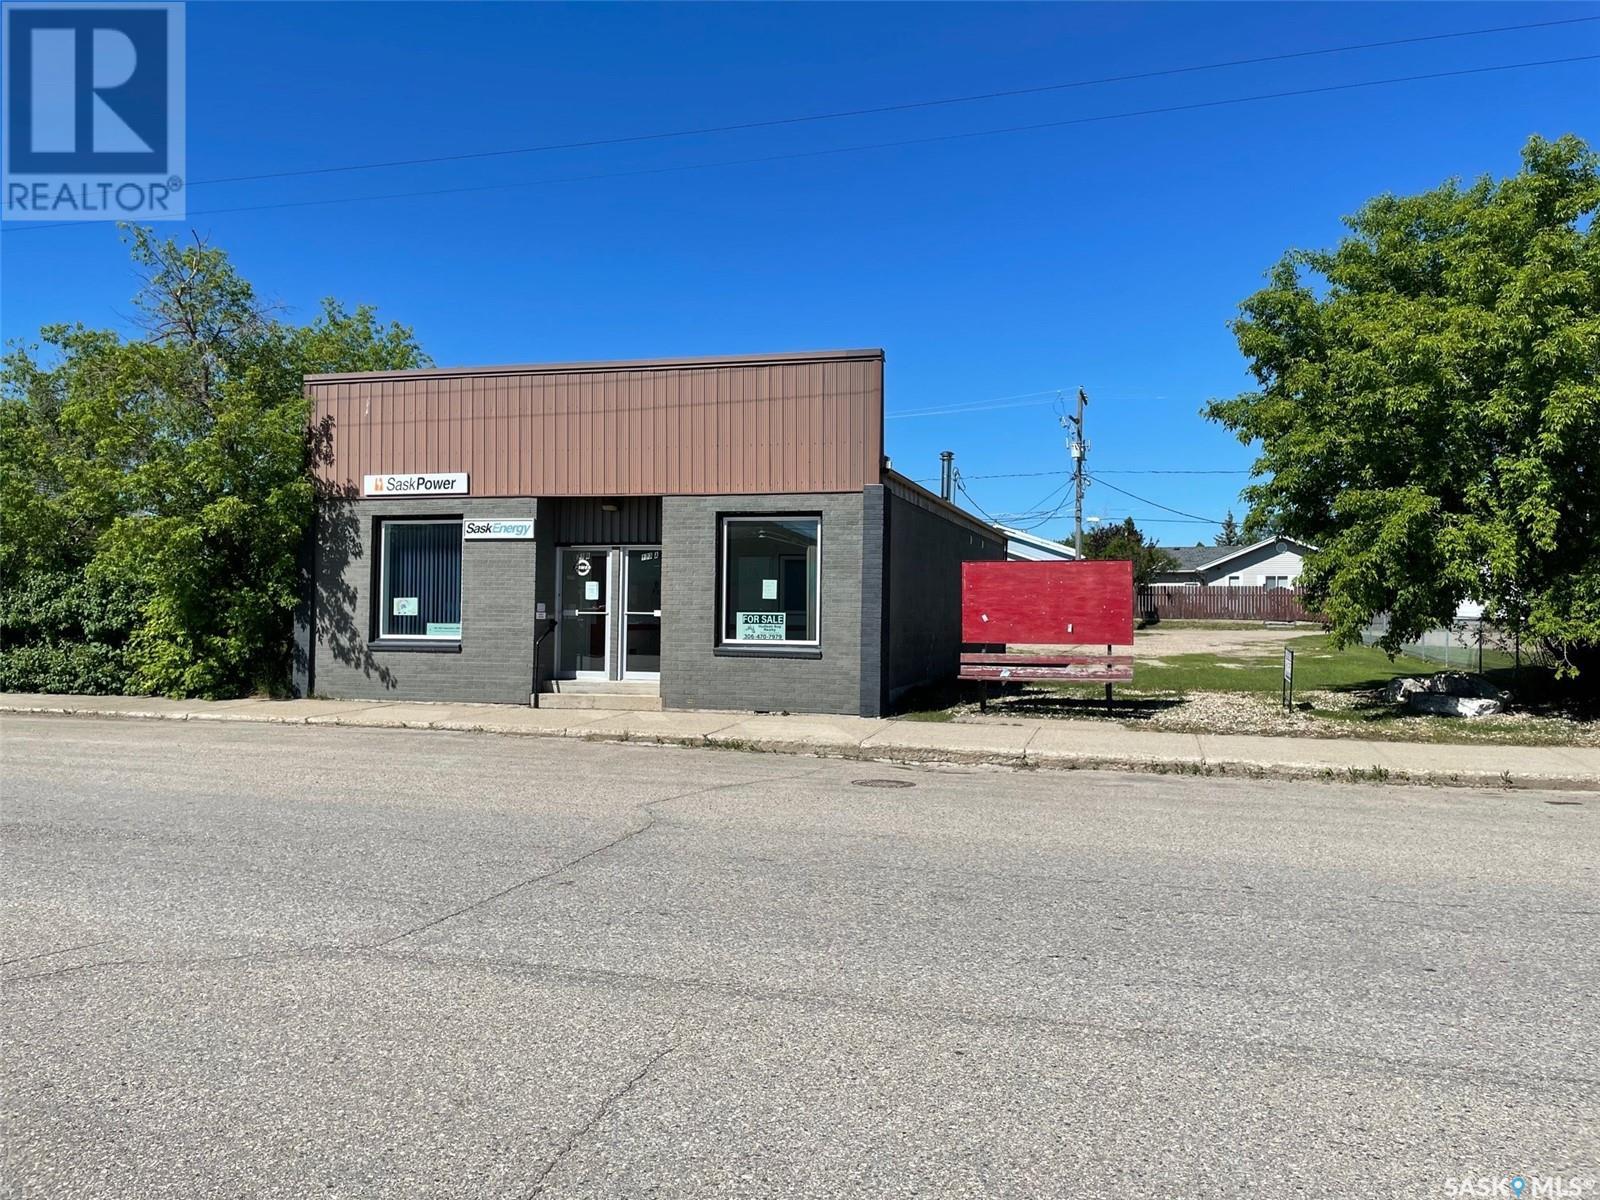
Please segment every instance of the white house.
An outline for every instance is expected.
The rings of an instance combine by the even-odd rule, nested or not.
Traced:
[[[1153,586],[1240,586],[1282,588],[1294,587],[1301,574],[1305,555],[1315,551],[1314,547],[1287,537],[1276,536],[1245,546],[1161,547],[1179,563],[1175,570],[1157,573],[1152,579]]]
[[[1007,539],[1007,559],[1013,561],[1071,561],[1078,557],[1071,546],[1027,532],[1003,526],[996,526]]]

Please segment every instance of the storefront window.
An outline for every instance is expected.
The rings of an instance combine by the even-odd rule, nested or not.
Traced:
[[[729,517],[723,519],[722,538],[723,557],[722,640],[727,644],[818,644],[820,519],[815,517]]]
[[[380,637],[459,639],[461,635],[461,564],[462,530],[460,521],[391,520],[381,523],[379,610]]]

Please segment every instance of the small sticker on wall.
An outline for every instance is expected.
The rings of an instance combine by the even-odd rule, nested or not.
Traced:
[[[587,580],[584,585],[584,592],[585,600],[592,601],[598,601],[600,593],[600,586],[598,580]]]
[[[392,616],[417,616],[419,612],[419,601],[417,597],[394,597],[392,604]]]
[[[778,582],[776,578],[762,579],[762,585],[761,598],[764,600],[773,600],[777,599],[778,591]]]

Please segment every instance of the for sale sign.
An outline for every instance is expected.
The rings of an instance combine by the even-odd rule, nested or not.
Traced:
[[[740,611],[736,615],[736,638],[741,641],[786,641],[786,614],[782,612],[773,613]]]

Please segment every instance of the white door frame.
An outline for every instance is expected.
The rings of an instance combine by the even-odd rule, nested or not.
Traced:
[[[655,551],[659,555],[662,549],[660,545],[628,545],[619,547],[622,569],[622,585],[619,592],[621,602],[616,614],[620,624],[618,640],[619,651],[622,661],[619,676],[625,680],[660,681],[660,671],[634,671],[629,669],[626,640],[629,612],[628,606],[629,554],[634,552]],[[660,622],[663,610],[657,609],[652,611],[658,622],[658,638],[660,633]],[[658,558],[658,564],[664,560]]]
[[[605,565],[605,592],[606,604],[604,638],[604,669],[600,671],[586,670],[575,670],[573,678],[580,680],[609,680],[611,676],[611,661],[612,623],[615,617],[615,592],[612,568],[612,546],[558,546],[557,595],[557,610],[561,617],[558,621],[556,655],[557,678],[561,677],[563,627],[566,619],[568,598],[565,594],[565,569],[560,557],[569,554],[587,554],[601,558]],[[573,612],[579,611],[575,604]]]

